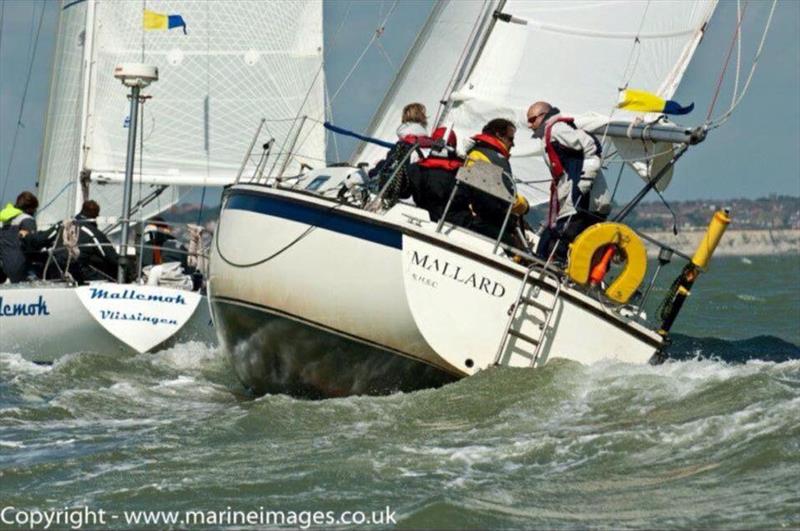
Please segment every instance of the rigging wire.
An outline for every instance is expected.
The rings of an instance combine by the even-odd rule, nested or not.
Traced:
[[[25,56],[30,62],[31,56],[31,52],[34,40],[33,36],[34,34],[34,28],[36,17],[36,10],[35,3],[31,10],[31,18],[28,32],[29,36],[28,48]],[[44,9],[45,5],[42,5],[42,9]]]
[[[315,86],[320,75],[323,71],[325,64],[324,56],[320,64],[298,109],[297,113],[292,121],[296,123],[300,118],[304,108]],[[339,34],[348,18],[350,12],[354,3],[351,1],[348,5],[347,9],[336,31],[335,31],[330,43],[331,47],[335,43]],[[283,153],[290,136],[287,132],[280,149],[280,153]],[[301,143],[300,148],[304,144],[308,137],[308,134]],[[288,132],[291,132],[293,126],[291,126]],[[332,100],[329,101],[332,105]],[[274,170],[275,165],[273,165]]]
[[[774,13],[777,4],[777,0],[773,0],[772,6],[762,34],[760,42],[752,63],[751,68],[741,93],[738,96],[736,100],[727,111],[720,116],[709,121],[708,126],[709,129],[715,129],[726,123],[747,93],[755,71],[761,56],[766,39],[770,28]]]
[[[377,49],[386,60],[390,67],[394,72],[395,76],[397,73],[397,68],[394,64],[385,48],[382,44],[380,40],[376,40]]]
[[[737,39],[737,50],[736,71],[731,101],[732,106],[736,98],[740,79],[741,63],[741,51],[742,45],[741,32],[738,32]],[[737,21],[741,21],[743,17],[743,11],[741,5],[741,0],[737,0]]]
[[[374,32],[370,40],[356,61],[335,92],[331,99],[331,104],[333,102],[349,80],[352,75],[358,67],[366,54],[374,42],[383,36],[386,24],[393,13],[397,5],[399,0],[395,0],[378,28]]]
[[[746,2],[742,15],[738,20],[731,41],[723,67],[719,75],[717,84],[714,95],[710,104],[706,117],[706,121],[710,120],[714,108],[721,89],[725,74],[729,64],[734,46],[740,34],[741,26],[744,16],[744,11],[748,7]]]
[[[8,182],[10,178],[10,172],[14,159],[15,151],[20,129],[25,127],[22,121],[23,115],[34,62],[38,48],[41,29],[45,11],[44,4],[39,15],[38,24],[34,41],[33,51],[28,65],[28,69],[18,116],[17,123],[12,141],[9,159],[5,174],[5,179],[3,179],[2,191],[0,191],[0,198],[5,195]]]
[[[648,0],[645,6],[627,59],[626,64],[619,87],[623,90],[627,88],[637,69],[641,55],[641,41],[640,36],[643,30],[651,2],[652,1]],[[618,109],[615,101],[608,113],[608,118],[599,142],[602,147],[605,144],[612,118]],[[621,164],[614,190],[614,195],[620,183],[625,164]],[[604,151],[601,148],[600,159],[601,166],[606,162],[607,158]]]
[[[395,0],[380,25],[373,33],[372,37],[352,67],[330,99],[329,103],[332,104],[358,67],[366,54],[377,39],[381,37],[387,23],[397,6],[399,0]],[[310,128],[308,132],[299,144],[296,149],[302,148],[305,143],[313,132],[313,128]],[[298,119],[307,98],[313,87],[313,82],[311,87],[298,111]],[[320,121],[318,119],[314,121]]]
[[[328,80],[326,76],[325,85],[325,93],[328,121],[335,123],[332,106],[330,100]],[[333,133],[328,133],[333,143],[335,156],[337,163],[340,159],[340,155],[338,146],[337,135]]]

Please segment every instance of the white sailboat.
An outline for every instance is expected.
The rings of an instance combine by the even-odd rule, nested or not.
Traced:
[[[534,259],[523,249],[512,250],[464,228],[430,222],[426,211],[401,201],[387,208],[364,208],[361,202],[337,200],[337,190],[365,178],[361,167],[319,169],[298,183],[252,173],[226,191],[211,256],[209,297],[219,336],[242,383],[256,393],[277,392],[320,397],[405,391],[443,384],[494,366],[537,367],[556,357],[589,363],[608,358],[640,364],[659,357],[683,295],[672,300],[659,326],[644,321],[640,302],[591,288],[572,273]],[[642,2],[564,2],[507,0],[479,2],[438,1],[373,121],[368,135],[391,140],[404,104],[419,100],[432,110],[442,101],[436,124],[453,128],[462,140],[475,133],[490,119],[501,117],[523,124],[526,107],[536,100],[549,100],[601,136],[606,148],[632,164],[648,184],[633,202],[616,215],[620,221],[651,187],[666,185],[675,162],[690,145],[703,140],[705,129],[682,127],[645,115],[614,111],[620,87],[641,87],[667,99],[675,92],[717,3],[713,0]],[[546,202],[550,178],[538,145],[519,128],[511,161],[518,188],[535,204]],[[352,162],[376,163],[387,149],[365,143]],[[704,250],[712,249],[727,221],[721,212]],[[711,256],[707,252],[690,258],[687,268],[696,273]],[[261,235],[257,245],[240,237],[245,230]],[[636,245],[644,247],[634,232],[618,225]],[[480,186],[466,174],[457,177],[466,184]],[[638,250],[633,243],[627,250],[630,262]],[[686,293],[695,276],[680,285]]]
[[[222,186],[233,181],[250,138],[239,127],[258,113],[268,112],[272,143],[283,144],[293,133],[294,111],[309,85],[324,83],[318,68],[322,61],[321,1],[283,2],[268,8],[257,2],[188,0],[135,2],[123,0],[62,0],[37,194],[43,207],[36,217],[40,228],[73,216],[86,198],[94,199],[102,206],[100,224],[112,230],[121,224],[130,116],[128,95],[113,74],[119,63],[145,63],[157,67],[161,80],[147,88],[138,120],[141,133],[136,142],[137,157],[133,170],[131,223],[149,218],[175,204],[189,186]],[[63,354],[90,350],[143,352],[179,341],[214,340],[205,296],[168,287],[115,283],[107,282],[78,286],[68,282],[43,281],[0,286],[0,350],[18,353],[36,361],[52,361]],[[307,153],[322,160],[323,133],[310,135]],[[145,15],[163,22],[163,28],[145,28]],[[306,102],[309,109],[323,109],[323,99]],[[170,29],[169,20],[179,20],[183,25]]]

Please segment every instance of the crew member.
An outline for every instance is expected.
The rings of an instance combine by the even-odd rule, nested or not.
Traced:
[[[472,137],[474,144],[468,151],[465,165],[469,166],[477,161],[488,162],[501,168],[503,184],[510,194],[514,194],[513,176],[509,161],[510,151],[514,145],[515,125],[508,120],[499,118],[490,121],[483,128],[481,133]],[[476,217],[472,224],[472,229],[493,239],[497,239],[509,208],[509,203],[477,189],[472,188],[471,193],[471,204]],[[528,211],[528,202],[520,195],[516,195],[511,215],[502,238],[507,243],[514,244],[512,235],[514,226],[519,223],[520,217]]]
[[[442,216],[456,182],[455,177],[458,170],[464,163],[456,154],[457,139],[456,135],[451,129],[445,144],[444,137],[448,128],[440,127],[435,130],[432,135],[433,145],[428,156],[410,167],[408,173],[413,199],[418,206],[428,211],[431,221],[438,222]],[[456,193],[448,211],[446,220],[451,223],[462,226],[469,226],[473,216],[469,208],[469,192],[461,187]]]
[[[185,246],[180,243],[172,234],[169,226],[161,217],[157,216],[150,219],[149,223],[145,228],[143,236],[144,240],[143,242],[142,261],[143,266],[154,265],[158,265],[171,262],[179,262],[185,271],[187,268],[188,252]]]
[[[98,228],[96,219],[100,212],[100,205],[95,200],[88,200],[83,203],[80,213],[75,218],[78,234],[77,244],[80,252],[76,262],[70,268],[70,272],[79,283],[98,280],[107,280],[116,281],[119,259],[117,252],[105,234]],[[67,262],[67,250],[61,247],[54,254],[62,269]],[[63,243],[63,230],[60,239]]]
[[[540,101],[530,106],[527,113],[528,126],[533,132],[534,137],[543,139],[545,147],[544,158],[552,176],[550,204],[547,225],[541,235],[537,251],[539,258],[547,259],[555,247],[554,258],[565,263],[569,245],[580,233],[593,224],[606,219],[610,210],[610,196],[601,167],[602,145],[595,136],[577,127],[573,119],[562,115],[559,109],[546,102]]]
[[[388,152],[384,159],[376,163],[374,168],[368,174],[372,182],[377,184],[376,192],[384,189],[383,201],[385,206],[391,206],[399,200],[410,197],[411,193],[407,172],[411,164],[420,160],[422,153],[418,148],[423,145],[426,147],[430,146],[431,140],[427,132],[427,119],[425,106],[420,103],[412,103],[405,106],[402,112],[402,122],[396,131],[398,139],[396,143]]]
[[[28,236],[36,233],[36,223],[33,217],[38,207],[38,200],[35,195],[25,190],[18,196],[14,205],[8,203],[0,212],[0,283],[8,279],[12,282],[19,282],[25,279],[26,273],[26,262],[24,241]]]

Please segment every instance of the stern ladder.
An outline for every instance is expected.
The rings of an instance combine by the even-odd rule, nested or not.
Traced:
[[[527,270],[521,284],[516,301],[509,308],[508,313],[509,317],[494,361],[494,365],[499,365],[510,336],[520,339],[534,346],[529,367],[533,367],[538,359],[549,327],[552,316],[555,311],[559,298],[562,285],[560,279],[554,274],[543,268],[539,277],[540,281],[546,277],[554,280],[556,286],[551,306],[536,299],[541,291],[540,286],[534,286],[530,297],[525,294],[531,275],[537,267],[534,263]],[[540,311],[544,317],[533,319],[538,325],[540,331],[538,337],[533,337],[520,331],[523,324],[528,320],[524,319],[516,329],[514,324],[521,308],[532,307]]]

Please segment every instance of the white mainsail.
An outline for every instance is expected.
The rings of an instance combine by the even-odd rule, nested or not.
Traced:
[[[476,134],[491,119],[501,117],[517,123],[518,131],[511,159],[514,176],[523,181],[543,181],[541,185],[525,188],[525,194],[536,204],[547,200],[549,174],[541,158],[541,143],[531,138],[526,129],[525,110],[536,100],[549,101],[567,114],[576,116],[596,114],[606,118],[614,111],[619,88],[626,86],[651,91],[667,99],[673,95],[703,34],[704,29],[716,5],[716,0],[603,1],[579,0],[568,2],[545,0],[534,2],[522,0],[508,0],[497,5],[499,10],[523,23],[495,21],[483,42],[476,43],[480,48],[480,55],[466,77],[450,94],[451,108],[439,123],[453,127],[460,139]],[[398,95],[405,99],[396,105],[441,96],[421,82],[415,96],[405,93]],[[439,49],[423,44],[412,61],[428,61],[439,53]],[[613,119],[632,119],[634,114],[616,111]],[[370,135],[386,137],[384,130],[375,129]],[[452,62],[449,66],[451,72],[458,66]],[[431,15],[441,18],[443,10]]]
[[[144,92],[153,98],[146,102],[140,126],[144,140],[140,152],[138,144],[134,177],[145,181],[200,182],[233,181],[260,118],[267,118],[266,127],[279,147],[292,132],[293,118],[299,114],[320,115],[324,109],[324,76],[320,73],[323,57],[321,0],[293,0],[266,4],[244,0],[148,0],[144,2],[121,0],[89,0],[62,10],[62,20],[67,17],[73,26],[87,25],[86,32],[91,34],[91,71],[84,86],[75,87],[81,76],[54,78],[53,94],[65,90],[88,96],[83,142],[84,155],[81,166],[62,167],[46,149],[45,158],[54,162],[42,165],[44,203],[67,182],[75,181],[80,170],[90,170],[93,176],[119,177],[125,170],[129,107],[127,92],[112,75],[116,63],[143,62],[159,67],[160,79]],[[89,195],[100,202],[104,215],[117,215],[121,212],[122,186],[92,184]],[[292,164],[325,159],[324,130],[312,131]],[[143,26],[144,9],[166,15],[180,15],[186,25],[186,34],[181,27],[147,31]],[[47,146],[53,145],[72,125],[57,121],[59,102],[52,99],[48,119]],[[180,190],[170,189],[140,215],[145,217],[165,208],[178,199]],[[59,219],[75,211],[75,201],[50,209],[44,223]],[[151,184],[134,186],[133,204],[153,190]],[[55,70],[63,68],[58,56],[66,53],[60,37]]]

